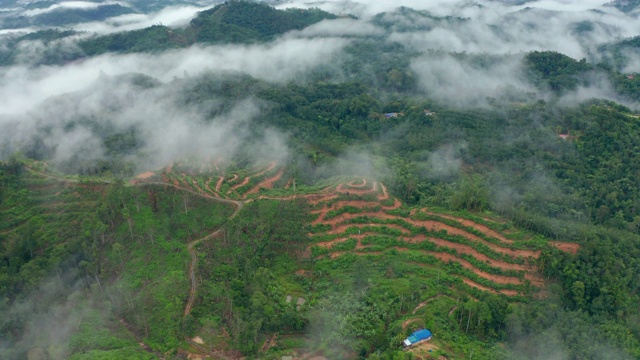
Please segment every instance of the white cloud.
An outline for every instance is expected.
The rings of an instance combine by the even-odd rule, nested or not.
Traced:
[[[540,0],[538,1],[532,1],[518,7],[522,8],[529,7],[545,9],[557,11],[574,12],[578,12],[598,8],[607,3],[611,1],[607,0]]]
[[[342,19],[324,20],[299,31],[293,31],[287,34],[287,36],[294,37],[343,37],[341,36],[353,37],[377,35],[382,35],[384,31],[370,23],[362,20],[357,20],[346,18]]]
[[[64,66],[30,68],[23,66],[0,68],[0,96],[4,103],[0,113],[11,114],[21,113],[49,97],[79,90],[97,79],[102,72],[112,75],[140,72],[165,81],[182,76],[186,73],[193,75],[206,71],[237,71],[270,81],[290,81],[319,65],[328,63],[350,40],[335,38],[313,38],[311,39],[281,39],[269,44],[248,46],[236,45],[202,47],[196,46],[186,49],[172,51],[157,55],[145,54],[116,55],[112,54],[100,56]]]
[[[515,57],[501,62],[497,62],[489,68],[483,68],[473,64],[472,60],[462,59],[446,54],[428,54],[411,62],[411,69],[418,75],[420,87],[431,97],[444,103],[456,106],[477,106],[485,104],[486,97],[499,97],[508,93],[515,89],[526,91],[532,91],[531,87],[522,78],[521,59]]]
[[[81,1],[66,1],[57,3],[45,8],[32,9],[22,12],[21,15],[26,16],[35,16],[50,12],[59,9],[92,9],[97,8],[101,6],[108,5],[112,5],[116,4],[127,7],[129,6],[126,2],[114,1],[95,2]]]
[[[171,27],[182,27],[188,25],[191,20],[196,16],[198,12],[205,10],[207,8],[192,6],[171,6],[154,13],[146,14],[125,14],[107,19],[103,22],[90,22],[74,25],[74,28],[80,31],[87,31],[102,34],[124,31],[136,30],[159,24]]]

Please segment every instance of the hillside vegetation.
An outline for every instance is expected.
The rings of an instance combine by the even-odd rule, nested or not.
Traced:
[[[0,83],[9,110],[0,109],[0,351],[1,359],[287,359],[598,359],[638,359],[640,350],[640,116],[634,108],[640,96],[640,77],[630,71],[639,38],[620,39],[594,47],[591,59],[576,59],[556,51],[493,53],[420,48],[430,31],[472,30],[474,19],[434,14],[403,7],[362,20],[313,9],[278,10],[262,2],[228,1],[201,12],[184,29],[160,26],[100,36],[52,29],[6,37],[0,48],[1,79],[16,83],[17,98]],[[188,64],[153,73],[154,59],[188,56],[191,51],[203,51],[207,69]],[[227,67],[210,59],[214,45],[248,59],[256,68]],[[403,350],[402,340],[421,327],[434,333],[431,341]],[[286,55],[262,57],[244,50],[264,47]],[[70,91],[53,91],[59,79],[74,83]],[[326,20],[313,31],[284,35]],[[20,112],[32,95],[44,100]],[[633,1],[612,4],[631,12]],[[311,46],[292,56],[299,44]],[[507,73],[513,82],[496,81]],[[582,23],[583,32],[598,25]],[[493,26],[496,37],[507,31]],[[30,76],[44,83],[28,83]]]

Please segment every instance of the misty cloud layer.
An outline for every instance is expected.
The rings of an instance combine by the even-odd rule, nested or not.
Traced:
[[[103,158],[105,154],[93,131],[80,125],[69,127],[67,123],[72,119],[108,114],[108,124],[118,130],[135,129],[143,136],[144,167],[160,166],[182,156],[221,154],[240,147],[262,112],[262,104],[254,99],[243,99],[212,119],[208,118],[203,110],[196,107],[176,107],[176,100],[184,89],[178,80],[231,72],[243,73],[268,82],[304,81],[318,67],[335,72],[334,81],[340,81],[340,64],[345,48],[360,38],[373,37],[383,45],[401,44],[417,55],[409,59],[411,71],[416,80],[416,95],[430,98],[453,107],[486,106],[488,98],[500,98],[518,93],[545,99],[549,96],[527,82],[523,65],[524,53],[533,50],[556,50],[577,59],[585,57],[592,62],[599,62],[598,46],[640,33],[640,23],[612,7],[602,7],[605,1],[568,2],[546,0],[511,6],[506,2],[384,0],[370,1],[278,2],[277,7],[316,7],[342,15],[351,14],[358,17],[323,21],[302,30],[293,31],[267,44],[199,46],[157,54],[102,55],[59,66],[35,66],[51,46],[62,52],[78,53],[77,39],[91,34],[83,33],[47,44],[37,40],[20,42],[16,66],[0,68],[0,127],[4,129],[0,134],[4,155],[32,141],[34,136],[44,137],[44,144],[55,151],[53,158],[60,163],[73,154],[80,154],[88,160]],[[149,14],[128,14],[109,19],[102,23],[85,23],[75,26],[78,30],[100,33],[141,27],[160,22],[174,26],[184,25],[203,7],[218,2],[212,1],[194,6],[174,6]],[[588,88],[582,87],[563,96],[562,103],[569,104],[593,97],[615,99],[607,79],[595,77]],[[159,87],[140,91],[127,84],[104,80],[132,73],[144,74],[162,82]],[[271,130],[262,145],[284,150],[286,136]],[[89,7],[97,4],[78,1],[32,10],[33,14],[52,11],[62,7]],[[640,56],[631,53],[625,71],[640,69]],[[409,6],[417,11],[406,11],[397,6]],[[210,98],[211,104],[223,100]]]
[[[274,82],[283,82],[295,80],[330,59],[348,43],[347,39],[291,37],[265,45],[239,46],[194,47],[159,55],[134,54],[130,55],[105,55],[74,64],[58,67],[43,67],[17,66],[0,69],[0,96],[3,100],[0,121],[0,127],[5,129],[0,135],[0,142],[12,144],[8,150],[14,150],[29,144],[34,134],[42,135],[42,129],[48,129],[45,144],[55,150],[54,160],[63,161],[73,154],[80,154],[88,159],[102,159],[103,149],[89,130],[80,128],[67,129],[67,122],[73,119],[109,115],[103,120],[119,129],[136,128],[143,138],[144,168],[158,167],[184,156],[230,156],[247,139],[249,129],[253,127],[252,121],[260,116],[260,105],[253,100],[240,101],[225,115],[207,122],[201,109],[176,106],[183,84],[174,80],[213,76],[230,72],[246,73],[256,78]],[[273,130],[265,133],[263,144],[251,144],[259,155],[274,152],[272,160],[286,157],[284,137]],[[160,89],[141,90],[133,88],[128,84],[108,80],[129,73],[146,74],[165,83]],[[37,49],[31,49],[30,54],[37,53]]]

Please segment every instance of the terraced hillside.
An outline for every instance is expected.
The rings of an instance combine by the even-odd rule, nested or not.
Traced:
[[[396,199],[390,197],[384,185],[376,181],[362,179],[337,185],[331,195],[312,202],[317,217],[313,221],[310,235],[313,239],[312,254],[317,259],[334,259],[344,256],[365,256],[372,261],[382,257],[393,257],[406,264],[408,271],[419,273],[429,273],[428,269],[439,268],[458,279],[455,283],[456,287],[476,289],[513,297],[523,297],[531,294],[544,285],[544,280],[538,272],[535,264],[541,250],[548,245],[543,239],[514,240],[517,236],[500,231],[507,225],[487,219],[469,219],[424,209],[407,209]],[[565,251],[577,252],[577,244],[549,243]]]
[[[552,246],[566,252],[577,253],[578,244],[553,242],[524,233],[500,221],[469,214],[462,216],[437,209],[408,208],[390,194],[384,184],[372,179],[335,178],[313,186],[297,185],[288,169],[274,162],[248,169],[234,169],[217,161],[204,166],[177,163],[155,172],[143,173],[118,190],[107,181],[85,181],[57,176],[38,166],[25,166],[20,186],[26,190],[4,200],[0,238],[27,262],[34,258],[47,259],[61,249],[71,252],[90,237],[95,244],[118,241],[101,255],[116,261],[102,270],[131,282],[131,292],[148,295],[146,303],[162,303],[170,293],[174,300],[157,319],[141,317],[139,311],[122,312],[120,321],[126,327],[125,336],[140,343],[155,342],[165,330],[159,328],[149,329],[145,322],[171,318],[176,323],[193,319],[192,308],[198,318],[205,316],[205,293],[213,291],[208,283],[214,263],[227,261],[215,254],[215,244],[229,241],[224,235],[231,219],[246,212],[251,219],[263,209],[276,209],[287,200],[304,199],[308,205],[288,209],[305,209],[299,224],[305,224],[293,241],[302,246],[292,252],[300,259],[289,280],[280,279],[288,286],[274,301],[286,310],[289,298],[305,299],[312,307],[296,306],[291,316],[297,318],[296,312],[317,308],[327,296],[339,305],[345,298],[331,297],[329,289],[342,288],[348,292],[353,280],[356,288],[389,287],[390,301],[401,302],[393,321],[396,327],[386,331],[399,335],[423,326],[434,327],[424,319],[444,317],[454,324],[470,317],[469,302],[481,304],[487,294],[511,302],[524,301],[546,285],[538,270],[536,261],[543,250]],[[208,340],[196,346],[193,339],[186,339],[186,343],[171,345],[195,355],[234,357],[230,347],[213,348]],[[456,354],[453,342],[438,337],[425,351],[441,348]],[[160,281],[145,283],[153,277],[151,268],[159,271],[170,262],[173,270]],[[225,339],[226,328],[213,331],[196,330],[204,339]],[[37,255],[20,252],[22,239],[37,241]],[[289,334],[286,341],[302,342],[317,341],[305,335]],[[10,287],[25,285],[25,278],[3,283]],[[108,227],[99,231],[91,228],[101,218]],[[285,340],[272,333],[269,338],[273,344]],[[273,346],[265,342],[260,348],[266,353]],[[377,271],[374,284],[367,272]],[[143,231],[140,225],[146,223],[154,225]],[[137,349],[149,353],[154,346]],[[339,306],[355,306],[348,302]],[[256,245],[262,241],[258,235]]]
[[[224,199],[251,201],[262,198],[287,200],[296,197],[305,197],[312,207],[313,219],[310,224],[311,245],[309,249],[314,259],[329,261],[345,256],[365,256],[373,261],[383,257],[392,257],[405,264],[412,273],[427,273],[436,268],[455,278],[454,286],[472,293],[477,290],[500,294],[516,299],[532,295],[544,286],[544,281],[536,267],[536,261],[545,247],[554,246],[564,251],[575,253],[579,249],[577,244],[546,241],[541,238],[527,238],[502,222],[475,216],[462,217],[426,208],[408,209],[397,199],[392,197],[382,183],[367,178],[338,181],[310,192],[295,194],[290,190],[292,179],[284,176],[286,169],[273,162],[258,168],[238,171],[229,171],[219,166],[219,162],[214,162],[195,171],[188,171],[184,165],[172,165],[156,173],[143,174],[131,182],[138,183],[159,181],[183,189]]]
[[[275,184],[283,185],[282,180],[284,169],[272,162],[264,166],[252,169],[244,169],[236,171],[229,171],[221,165],[219,161],[215,161],[205,166],[201,166],[196,169],[185,164],[173,164],[168,166],[160,171],[143,173],[131,180],[131,184],[155,183],[159,182],[172,185],[179,188],[225,199],[246,199],[252,195],[259,194],[262,189],[272,189]]]

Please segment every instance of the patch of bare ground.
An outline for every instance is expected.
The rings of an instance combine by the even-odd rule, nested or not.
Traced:
[[[313,244],[312,245],[312,246],[316,246],[324,248],[331,248],[333,245],[341,243],[349,240],[348,236],[347,238],[342,238],[336,239],[329,241],[325,242],[321,242]]]
[[[550,242],[551,245],[557,248],[562,251],[567,252],[572,254],[576,254],[580,248],[580,245],[576,243],[560,242]]]
[[[337,252],[333,252],[320,256],[320,258],[327,256],[332,259],[334,259],[343,255],[348,254],[354,254],[359,256],[374,255],[381,255],[384,253],[381,251],[359,251],[355,252],[343,251],[339,251]],[[361,248],[366,250],[366,247]]]
[[[280,170],[277,174],[270,178],[266,179],[255,186],[244,194],[243,193],[243,198],[251,194],[256,193],[262,188],[270,189],[273,188],[273,184],[278,180],[280,179],[284,171],[285,170]]]
[[[457,262],[463,267],[472,271],[478,276],[491,281],[498,284],[514,284],[516,285],[524,283],[521,279],[514,277],[499,275],[491,274],[477,268],[473,265],[467,261],[448,253],[438,252],[434,252],[422,250],[421,252],[435,257],[444,262]]]
[[[428,352],[440,349],[433,341],[424,341],[412,346],[407,351],[414,354],[416,360],[431,359],[436,358]],[[440,356],[439,360],[446,360],[446,358]]]
[[[358,183],[358,180],[352,181],[346,184],[349,186],[355,188],[361,187],[365,187],[367,184],[367,180],[363,178]]]
[[[466,285],[476,288],[480,290],[490,292],[495,294],[499,293],[503,294],[507,296],[515,296],[519,295],[518,291],[514,290],[506,289],[504,289],[497,291],[494,289],[489,288],[476,283],[470,280],[465,278],[461,278]]]
[[[277,340],[277,334],[274,333],[270,338],[267,338],[261,347],[260,351],[263,352],[265,352],[277,344],[276,338]]]
[[[505,270],[530,271],[534,269],[532,266],[529,266],[518,264],[509,263],[504,261],[491,258],[481,253],[469,246],[448,241],[436,238],[428,238],[422,235],[418,236],[425,240],[427,240],[439,246],[454,249],[459,253],[470,255],[477,259],[486,263],[491,266]]]
[[[310,225],[314,225],[318,224],[323,221],[327,213],[330,209],[326,208],[324,208],[320,210],[315,210],[310,213],[314,214],[318,214],[318,217],[310,223],[312,224]]]
[[[258,177],[263,175],[267,172],[270,171],[276,167],[277,163],[275,162],[270,162],[268,166],[264,169],[261,171],[250,176],[251,177]]]
[[[224,177],[222,176],[221,175],[218,179],[218,180],[215,187],[215,192],[220,192],[220,189],[224,181]]]
[[[538,286],[544,285],[544,279],[535,273],[536,269],[534,266],[509,263],[501,260],[492,259],[469,246],[455,243],[440,239],[428,237],[421,235],[410,237],[404,237],[400,236],[395,238],[405,242],[415,244],[426,241],[430,241],[439,246],[454,249],[459,253],[470,255],[479,260],[485,262],[489,265],[504,270],[508,270],[525,271],[525,279],[532,283],[533,285]],[[350,235],[348,238],[357,239],[360,246],[363,238],[377,234],[370,232],[356,235]],[[346,240],[346,238],[342,238],[341,240]]]
[[[488,227],[484,225],[474,222],[470,220],[450,215],[435,213],[422,209],[422,212],[426,213],[426,214],[443,218],[456,221],[462,225],[472,228],[486,235],[497,239],[503,242],[508,244],[512,244],[513,240],[505,238],[503,235]]]
[[[191,181],[193,186],[196,190],[197,191],[205,192],[205,189],[202,189],[199,185],[197,181],[198,180],[192,179]]]
[[[394,199],[394,204],[390,206],[386,206],[374,201],[358,200],[354,200],[338,201],[332,204],[329,204],[320,209],[312,211],[312,213],[318,213],[324,210],[338,210],[348,206],[355,208],[362,209],[371,209],[379,207],[386,210],[392,210],[400,207],[402,204],[398,199]]]
[[[155,173],[150,171],[139,174],[129,182],[132,184],[136,184],[144,181],[147,180],[155,175]]]
[[[433,256],[444,262],[456,262],[465,268],[470,270],[480,277],[498,284],[510,284],[517,285],[524,284],[522,280],[518,278],[487,273],[477,268],[470,263],[453,255],[447,253],[433,252],[424,250],[420,250],[422,253]],[[371,252],[354,252],[358,255],[379,255],[383,253],[379,251]],[[331,259],[341,256],[346,253],[344,250],[339,252],[335,252],[328,254]],[[408,249],[399,247],[395,247],[396,250],[402,252],[410,250]],[[517,291],[515,291],[516,295]]]
[[[403,330],[407,328],[410,324],[421,321],[421,319],[419,318],[410,318],[412,319],[405,320],[402,324],[402,326]]]
[[[400,231],[405,234],[410,234],[410,231],[399,225],[391,224],[367,223],[369,224],[345,224],[335,227],[331,230],[326,233],[329,234],[340,234],[344,233],[347,229],[352,228],[362,228],[366,227],[373,228],[381,228],[385,227],[391,229],[395,229]]]
[[[250,177],[245,177],[243,181],[242,182],[231,187],[227,194],[229,194],[239,188],[249,183]]]
[[[207,182],[205,184],[205,190],[209,192],[211,194],[216,197],[220,197],[220,196],[217,192],[213,191],[209,185],[213,180],[214,179],[209,178]]]
[[[448,296],[447,295],[441,294],[440,295],[434,296],[428,299],[417,305],[412,312],[412,314],[414,314],[420,309],[428,304],[429,302],[444,296]]]
[[[313,194],[303,195],[311,205],[314,205],[322,202],[329,201],[335,199],[339,197],[337,194],[328,193],[326,194]]]
[[[345,184],[341,183],[336,188],[336,192],[341,193],[357,195],[364,195],[373,193],[377,192],[377,182],[373,182],[373,186],[369,189],[363,188],[345,188]]]
[[[388,191],[387,193],[387,188],[381,183],[380,182],[380,186],[382,190],[382,195],[380,195],[378,196],[378,200],[385,200],[389,198]]]

